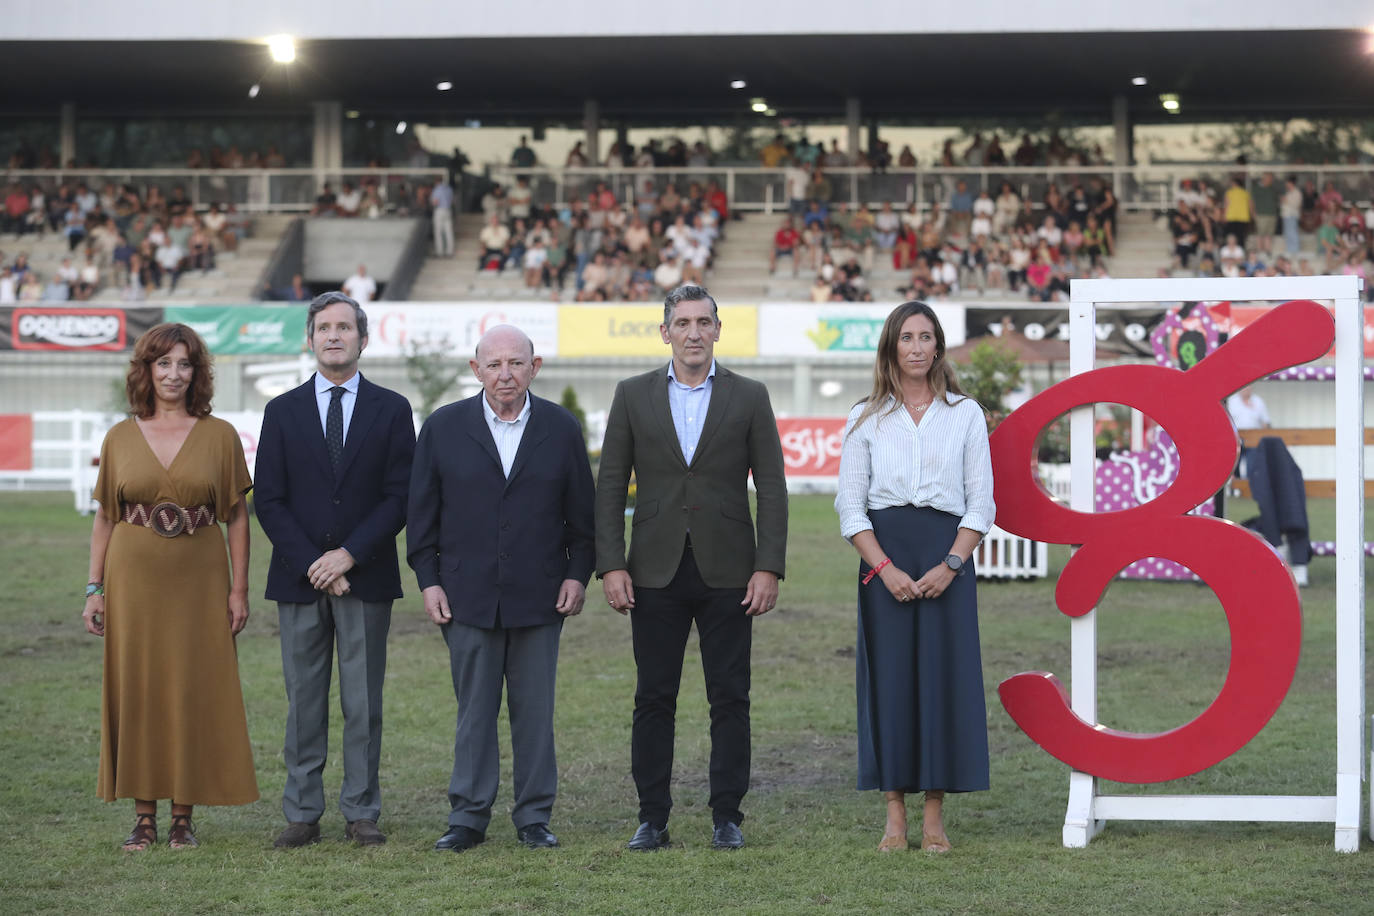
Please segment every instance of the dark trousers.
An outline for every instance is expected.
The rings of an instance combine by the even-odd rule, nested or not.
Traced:
[[[750,663],[752,620],[742,605],[744,588],[712,588],[704,584],[689,546],[673,579],[665,588],[636,588],[636,605],[631,614],[634,654],[638,672],[632,733],[632,772],[640,800],[640,821],[665,826],[672,806],[670,789],[675,735],[675,713],[686,645],[693,621],[697,625],[705,684],[710,708],[710,804],[715,822],[742,822],[740,804],[748,789],[750,769]]]
[[[330,690],[334,650],[337,643],[339,678],[339,697],[343,715],[343,773],[338,807],[348,821],[380,818],[381,798],[378,776],[383,717],[382,699],[392,601],[365,602],[350,595],[339,597],[322,594],[315,602],[303,604],[279,602],[280,639],[288,705],[283,754],[287,773],[282,809],[288,822],[317,822],[325,809],[322,776],[327,757]]]

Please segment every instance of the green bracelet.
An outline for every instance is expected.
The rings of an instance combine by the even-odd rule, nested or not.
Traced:
[[[104,590],[103,583],[87,583],[85,590],[85,597],[88,598],[95,595],[104,596]]]

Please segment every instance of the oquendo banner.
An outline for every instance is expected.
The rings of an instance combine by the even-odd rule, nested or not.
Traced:
[[[131,350],[136,340],[142,333],[164,320],[162,308],[124,308],[116,306],[53,307],[40,305],[0,307],[0,349],[20,351],[110,351],[117,352]]]

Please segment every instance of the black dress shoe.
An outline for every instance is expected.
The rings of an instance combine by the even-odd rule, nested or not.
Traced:
[[[745,844],[744,838],[738,825],[729,821],[715,824],[712,839],[712,849],[741,849]]]
[[[550,848],[559,846],[559,842],[555,835],[551,832],[546,824],[538,823],[527,825],[517,829],[517,837],[520,843],[530,848]]]
[[[630,850],[650,851],[668,847],[670,843],[669,833],[666,826],[660,829],[650,823],[646,822],[641,824],[627,846]]]
[[[455,852],[465,851],[483,842],[486,837],[471,827],[461,826],[451,826],[447,831],[434,845],[434,850],[449,850]]]

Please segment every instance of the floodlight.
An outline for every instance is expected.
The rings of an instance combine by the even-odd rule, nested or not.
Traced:
[[[439,91],[450,91],[453,87],[453,82],[446,80],[436,83],[436,89]]]
[[[396,134],[400,135],[405,133],[408,125],[405,119],[397,122],[395,129]]]
[[[763,98],[754,98],[751,103],[751,107],[754,112],[763,113],[767,111],[769,106]]]
[[[746,88],[746,81],[742,79],[731,80],[730,88],[737,90]]]
[[[248,89],[248,98],[253,99],[259,95],[261,89],[260,84],[255,83]]]
[[[277,35],[269,38],[268,43],[269,51],[273,61],[279,63],[292,63],[296,57],[295,39],[288,35]]]
[[[1146,77],[1141,75],[1132,78],[1131,83],[1136,86],[1143,86],[1147,85],[1148,81]]]

